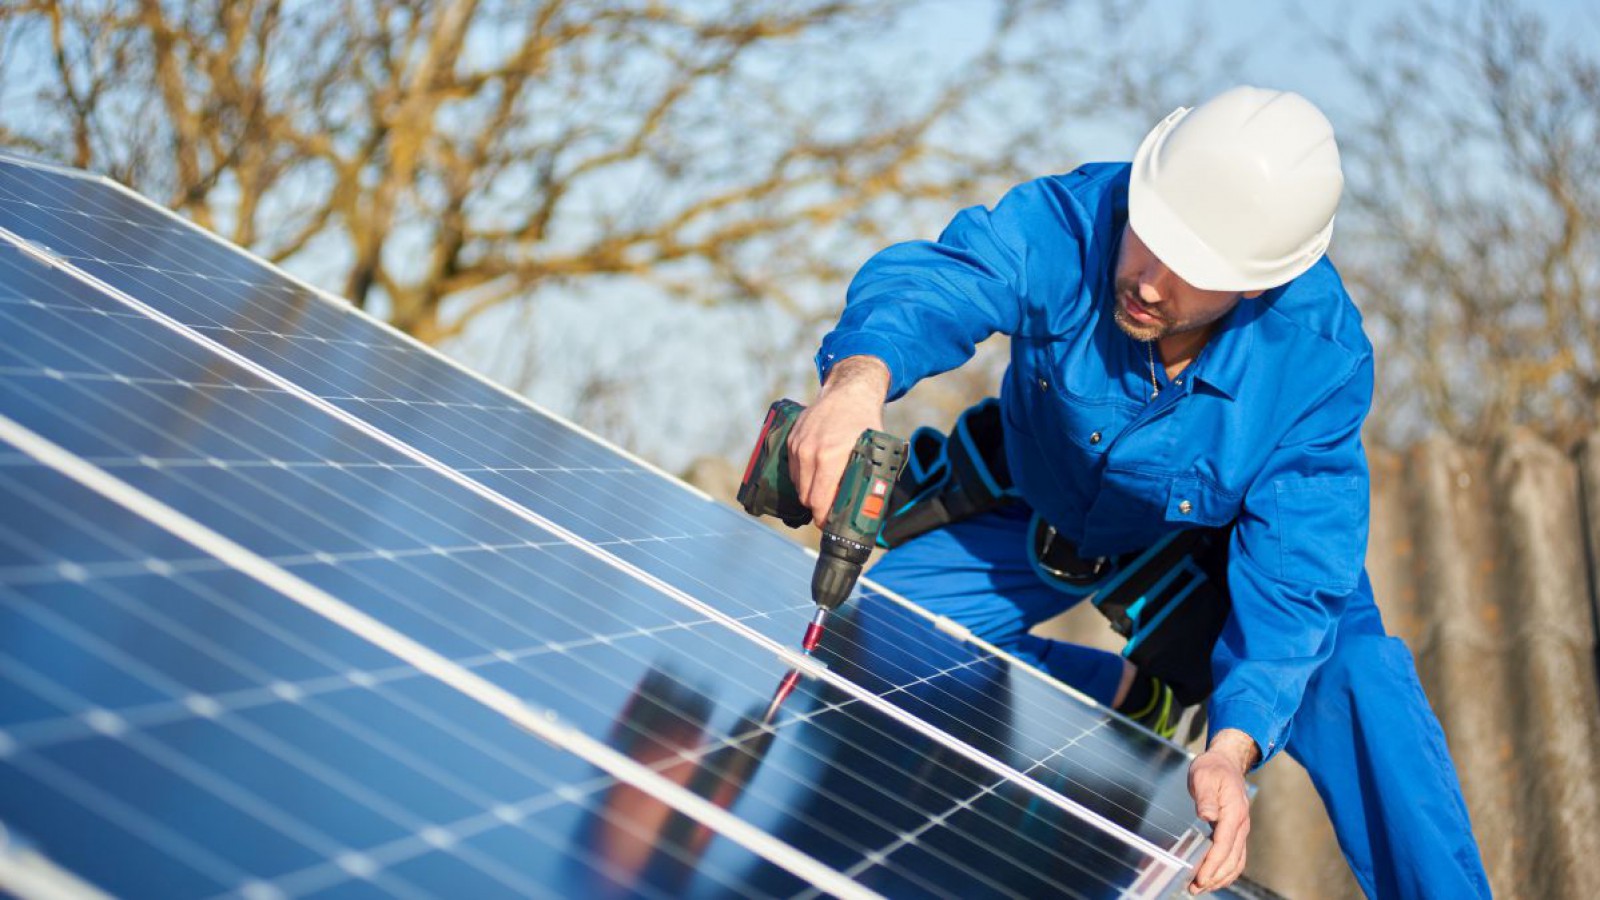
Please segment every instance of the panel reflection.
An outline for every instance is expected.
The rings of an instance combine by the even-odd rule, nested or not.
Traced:
[[[751,705],[723,735],[711,725],[719,706],[712,696],[685,683],[670,667],[658,665],[646,670],[620,709],[608,735],[609,744],[698,795],[757,823],[802,851],[889,896],[1118,896],[1153,866],[1139,852],[1052,807],[1032,801],[1012,786],[941,747],[906,743],[884,732],[882,720],[834,689],[788,670],[764,706]],[[590,869],[574,867],[574,876],[592,896],[621,897],[645,886],[675,896],[715,896],[726,889],[695,878],[709,850],[727,847],[709,829],[632,785],[615,783],[603,791],[572,842],[605,863],[603,880]],[[808,779],[788,770],[761,791],[747,793],[780,736],[789,756],[798,748],[812,759]],[[741,893],[794,895],[797,887],[773,866],[745,857]],[[992,704],[1006,716],[1010,697],[1005,669],[993,666],[968,680],[974,702]],[[1121,816],[1137,816],[1137,797],[1124,785],[1104,780],[1095,786]],[[972,730],[959,736],[989,751],[1003,749],[1007,737]],[[870,668],[877,656],[867,653],[858,660],[837,659],[838,665]]]
[[[645,672],[619,713],[608,737],[609,744],[666,778],[725,809],[733,808],[765,758],[776,736],[770,724],[800,679],[800,671],[790,670],[765,708],[755,707],[740,717],[728,736],[717,738],[710,733],[710,722],[716,707],[713,699],[657,666]],[[685,895],[714,833],[709,828],[632,784],[617,781],[601,794],[590,815],[582,821],[575,844],[589,849],[607,868],[607,878],[588,878],[595,870],[576,866],[573,875],[586,880],[586,894],[598,897],[630,897],[639,886],[648,885],[672,895]]]

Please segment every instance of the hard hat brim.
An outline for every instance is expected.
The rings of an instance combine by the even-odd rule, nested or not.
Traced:
[[[1161,262],[1191,286],[1204,290],[1247,292],[1275,288],[1295,279],[1319,260],[1332,234],[1333,220],[1306,246],[1306,250],[1286,265],[1269,265],[1256,272],[1242,271],[1205,242],[1162,197],[1156,186],[1158,174],[1154,168],[1169,135],[1190,110],[1181,106],[1155,127],[1142,141],[1133,161],[1129,190],[1129,223],[1140,239]]]

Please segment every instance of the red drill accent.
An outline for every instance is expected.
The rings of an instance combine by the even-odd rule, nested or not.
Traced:
[[[824,627],[820,624],[812,623],[808,625],[803,638],[802,647],[803,651],[808,654],[812,652],[819,642],[824,631]]]

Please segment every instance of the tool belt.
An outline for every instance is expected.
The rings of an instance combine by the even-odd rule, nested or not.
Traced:
[[[1121,653],[1144,673],[1163,679],[1173,690],[1176,701],[1186,706],[1201,703],[1212,691],[1210,655],[1230,611],[1226,575],[1229,528],[1181,530],[1168,535],[1146,550],[1114,557],[1085,558],[1036,512],[1028,530],[1029,556],[1042,579],[1065,592],[1088,599],[1127,641]],[[877,542],[884,547],[897,547],[927,532],[1019,501],[1005,458],[1000,405],[990,397],[962,413],[948,435],[924,426],[911,435],[907,463],[891,495],[890,512]]]
[[[881,530],[877,544],[887,548],[898,546],[931,530],[988,512],[1018,500],[1005,458],[1000,406],[997,399],[990,397],[961,413],[949,435],[927,427],[918,428],[911,436],[907,461],[892,493],[889,506],[890,513]]]
[[[1173,690],[1176,701],[1183,706],[1197,705],[1210,695],[1213,685],[1210,664],[1211,653],[1232,608],[1226,586],[1229,529],[1188,529],[1168,534],[1143,551],[1094,561],[1100,573],[1087,583],[1066,581],[1067,586],[1083,594],[1127,642],[1120,653],[1144,673],[1161,679]],[[1069,545],[1053,557],[1034,552],[1035,567],[1048,579],[1064,559],[1084,563]],[[1029,527],[1033,547],[1066,544],[1037,513]]]

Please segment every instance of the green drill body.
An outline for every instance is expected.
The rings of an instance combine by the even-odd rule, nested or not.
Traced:
[[[868,429],[858,438],[844,471],[822,535],[818,561],[812,579],[812,598],[819,608],[803,644],[808,651],[814,646],[826,614],[844,604],[877,542],[890,497],[906,457],[906,442],[885,432]],[[779,400],[771,406],[738,491],[738,501],[750,515],[772,515],[794,529],[812,521],[810,510],[802,504],[790,473],[787,444],[790,431],[805,407],[791,400]]]

